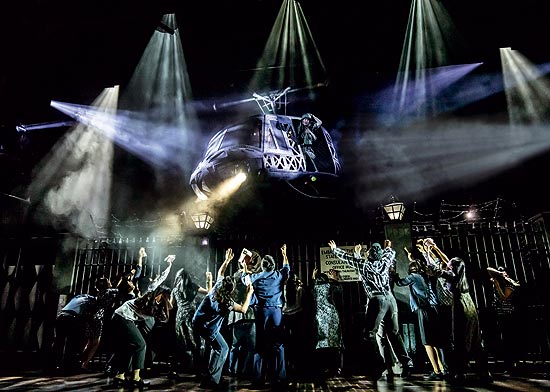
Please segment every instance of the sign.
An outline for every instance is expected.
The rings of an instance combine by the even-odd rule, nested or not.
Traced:
[[[340,259],[335,256],[330,247],[320,247],[320,272],[327,273],[330,269],[339,270],[339,282],[355,282],[361,280],[360,276],[356,268],[346,263],[346,261]],[[338,247],[350,253],[354,253],[354,246],[340,246]],[[362,244],[361,256],[365,259],[368,248]]]

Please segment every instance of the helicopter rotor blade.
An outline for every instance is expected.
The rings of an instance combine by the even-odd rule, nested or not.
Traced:
[[[261,93],[253,92],[251,98],[247,98],[212,104],[212,110],[217,111],[234,106],[256,101],[260,107],[273,107],[283,97],[287,94],[297,92],[315,89],[320,87],[324,87],[328,86],[328,82],[324,81],[313,85],[297,88],[293,88],[289,86],[283,89],[269,91],[266,93]]]

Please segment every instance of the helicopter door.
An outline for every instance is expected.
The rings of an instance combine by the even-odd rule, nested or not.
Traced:
[[[293,173],[305,171],[305,160],[295,142],[291,137],[294,132],[291,119],[286,116],[268,114],[264,116],[264,141],[263,145],[264,157],[264,165],[269,171],[278,170]]]

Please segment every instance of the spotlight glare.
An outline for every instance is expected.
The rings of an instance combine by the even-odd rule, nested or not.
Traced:
[[[245,173],[241,172],[239,172],[235,177],[236,182],[241,183],[242,183],[246,180],[247,176]]]

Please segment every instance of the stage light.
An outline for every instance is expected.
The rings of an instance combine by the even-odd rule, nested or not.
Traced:
[[[239,172],[235,177],[235,181],[238,183],[242,183],[246,180],[247,176],[244,172]]]
[[[167,25],[161,21],[161,22],[158,23],[156,30],[162,33],[166,33],[174,36],[175,30]]]

